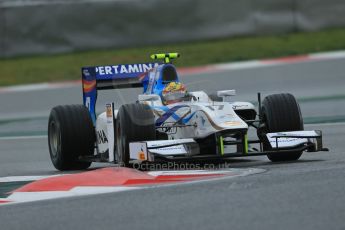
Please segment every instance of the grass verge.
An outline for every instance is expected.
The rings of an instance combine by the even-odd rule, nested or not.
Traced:
[[[48,82],[80,79],[80,67],[85,66],[117,64],[123,63],[150,62],[149,54],[160,52],[178,52],[182,54],[180,60],[176,61],[176,65],[180,67],[185,66],[193,66],[216,63],[276,57],[345,49],[345,29],[333,29],[318,32],[298,33],[276,36],[243,37],[188,43],[119,49],[97,50],[55,55],[51,56],[41,56],[25,57],[6,59],[0,59],[0,86],[4,86],[29,83]]]

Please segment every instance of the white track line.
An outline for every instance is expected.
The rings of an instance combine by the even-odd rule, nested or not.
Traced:
[[[4,200],[12,201],[16,203],[37,201],[53,199],[62,198],[81,196],[88,195],[92,195],[110,193],[128,191],[133,190],[140,189],[139,187],[129,186],[104,187],[100,186],[90,187],[92,186],[85,186],[81,187],[75,187],[70,190],[66,191],[55,191],[33,192],[14,192]]]
[[[345,51],[341,50],[342,51],[325,52],[318,53],[314,53],[307,55],[312,59],[340,59],[345,58]]]
[[[345,122],[335,122],[333,123],[320,123],[310,124],[306,124],[304,125],[308,127],[309,126],[340,126],[345,125]]]
[[[53,177],[65,175],[69,175],[67,174],[56,174],[52,175],[47,175],[29,176],[16,176],[0,177],[0,183],[11,182],[19,182],[34,181],[43,179]]]
[[[32,136],[14,136],[0,137],[0,141],[5,140],[18,140],[33,139],[43,139],[47,138],[47,135],[36,135]]]

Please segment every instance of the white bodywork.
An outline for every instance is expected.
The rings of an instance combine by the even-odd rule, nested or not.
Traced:
[[[166,131],[163,129],[159,130],[168,133],[169,139],[194,138],[203,138],[220,131],[230,129],[248,129],[248,125],[234,112],[234,107],[242,107],[246,109],[254,109],[254,107],[251,103],[243,102],[236,102],[232,103],[226,102],[215,102],[210,99],[207,94],[201,91],[196,92],[190,92],[191,100],[164,106],[161,101],[159,96],[153,100],[140,100],[141,98],[139,95],[139,102],[152,106],[157,124],[161,127],[167,127]],[[175,127],[168,129],[170,127],[175,125],[187,125],[184,127]]]
[[[106,112],[104,112],[97,117],[96,134],[97,140],[98,152],[103,153],[107,151],[108,151],[109,147],[108,143],[109,141],[109,137],[107,127],[107,119]]]
[[[179,140],[161,141],[147,141],[130,143],[130,158],[140,161],[154,161],[154,154],[173,156],[171,155],[178,156],[176,155],[184,156],[193,155],[190,148],[187,146],[196,142],[192,139],[177,139]],[[291,132],[267,133],[266,135],[273,149],[291,148],[300,146],[304,144],[311,143],[315,144],[315,151],[320,151],[322,144],[321,138],[321,134],[316,131],[293,131]],[[173,146],[169,145],[176,144]]]
[[[311,142],[316,144],[317,147],[318,145],[318,140],[321,136],[320,134],[315,131],[293,131],[289,132],[268,133],[266,135],[270,144],[273,149],[282,148],[295,147],[305,143]],[[305,137],[303,138],[300,137]]]
[[[196,144],[195,139],[187,138],[188,139],[168,140],[154,141],[138,142],[130,143],[130,158],[142,161],[148,160],[153,162],[154,158],[153,154],[157,154],[165,156],[178,155],[182,155],[193,154],[188,147],[187,149],[187,145]]]
[[[211,100],[205,92],[201,91],[189,93],[190,100],[163,106],[160,96],[152,94],[138,95],[139,102],[150,106],[153,111],[156,123],[157,131],[167,134],[168,140],[148,141],[130,143],[130,158],[139,161],[153,161],[155,153],[162,156],[191,156],[195,154],[195,149],[190,146],[197,145],[195,140],[204,138],[219,132],[232,132],[241,131],[246,133],[248,129],[248,125],[236,114],[235,110],[255,110],[254,105],[247,102],[228,102],[228,97],[233,95],[234,91],[222,91],[218,94],[223,97],[223,102],[216,102]],[[118,111],[114,109],[113,104],[107,104],[106,111],[98,116],[96,129],[98,148],[97,153],[114,152],[116,137],[114,122]],[[266,135],[273,149],[295,147],[307,143],[315,143],[318,147],[318,141],[321,135],[314,131],[296,131],[292,132],[269,133]],[[223,152],[231,154],[236,146],[223,146]],[[109,162],[116,161],[113,154],[109,154]]]
[[[159,95],[152,94],[152,95],[143,94],[138,96],[139,103],[150,105],[154,113],[156,121],[164,121],[159,125],[163,129],[158,130],[167,133],[169,139],[199,138],[203,138],[220,131],[225,130],[236,130],[240,129],[247,130],[249,126],[235,113],[234,109],[245,109],[254,110],[255,108],[253,104],[246,102],[216,102],[211,100],[205,92],[201,91],[190,92],[191,100],[164,106]],[[109,150],[109,146],[114,146],[110,142],[115,139],[115,135],[113,132],[109,137],[109,119],[107,119],[106,111],[97,117],[96,126],[96,132],[98,147],[98,153],[103,153]],[[225,96],[234,95],[234,90],[229,91],[222,91],[220,95]],[[163,119],[166,114],[173,110],[173,114],[166,119]],[[114,115],[116,119],[117,110],[113,109]],[[174,125],[182,125],[179,127],[169,127]]]

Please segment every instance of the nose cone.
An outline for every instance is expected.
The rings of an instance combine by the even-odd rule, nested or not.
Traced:
[[[242,120],[235,112],[232,107],[229,103],[219,103],[211,107],[212,114],[211,116],[215,124],[223,129],[248,129],[248,127],[247,123]]]

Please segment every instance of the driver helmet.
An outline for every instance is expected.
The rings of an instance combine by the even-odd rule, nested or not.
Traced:
[[[169,82],[164,88],[162,92],[162,99],[165,105],[166,104],[170,104],[178,102],[181,102],[186,95],[187,93],[185,85],[179,82]]]

